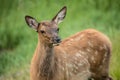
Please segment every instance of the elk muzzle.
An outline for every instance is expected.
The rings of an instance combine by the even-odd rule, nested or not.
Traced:
[[[60,44],[61,40],[61,38],[57,36],[53,38],[52,37],[52,41],[54,46],[58,46]]]

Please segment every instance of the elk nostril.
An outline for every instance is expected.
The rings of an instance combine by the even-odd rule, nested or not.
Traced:
[[[57,43],[60,43],[61,41],[60,37],[59,39],[58,37],[56,40]]]

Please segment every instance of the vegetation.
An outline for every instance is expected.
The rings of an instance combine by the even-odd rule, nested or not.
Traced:
[[[120,43],[119,45],[120,38],[120,14],[120,1],[118,0],[73,0],[75,1],[69,0],[14,0],[10,1],[6,0],[0,0],[0,80],[29,80],[29,68],[31,59],[37,43],[37,33],[29,28],[28,27],[25,22],[24,17],[26,15],[30,15],[34,17],[39,21],[44,20],[50,20],[65,4],[68,8],[67,14],[66,18],[63,23],[60,24],[60,35],[63,39],[79,31],[89,28],[94,28],[102,32],[108,36],[109,36],[111,41],[112,41],[113,46],[113,50],[111,59],[110,68],[110,74],[114,79],[112,80],[120,80],[120,68],[119,70],[120,64],[119,60],[120,54],[119,55],[120,49]]]

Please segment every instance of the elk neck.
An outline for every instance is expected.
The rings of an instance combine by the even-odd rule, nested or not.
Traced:
[[[40,52],[39,53],[41,57],[40,56],[40,61],[41,63],[39,67],[40,69],[40,75],[43,77],[45,77],[49,79],[52,79],[56,70],[55,71],[56,67],[56,62],[55,58],[56,60],[53,49],[55,48],[51,45],[53,44],[47,44],[49,43],[42,41],[45,39],[42,39],[39,35],[38,44],[40,47]]]

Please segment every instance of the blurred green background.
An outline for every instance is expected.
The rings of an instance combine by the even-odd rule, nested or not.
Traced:
[[[63,39],[79,31],[89,28],[94,28],[102,32],[108,36],[112,42],[113,48],[113,50],[110,65],[110,74],[113,78],[113,80],[120,80],[120,60],[119,62],[120,54],[120,26],[120,0],[0,0],[0,80],[29,80],[29,70],[30,62],[36,46],[37,42],[37,33],[33,30],[29,28],[26,24],[24,19],[25,15],[29,15],[34,17],[39,21],[44,20],[48,20],[52,19],[61,8],[65,5],[66,5],[68,9],[66,17],[64,21],[59,25],[60,27],[60,35]]]

